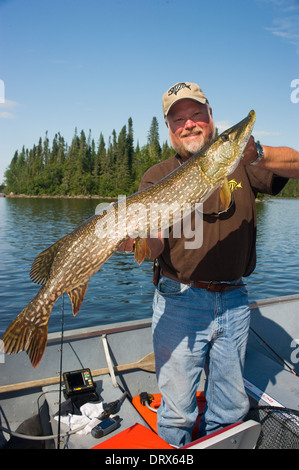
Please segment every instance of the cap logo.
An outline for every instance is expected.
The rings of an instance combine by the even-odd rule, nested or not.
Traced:
[[[170,88],[168,92],[168,96],[171,96],[173,94],[177,95],[178,92],[182,89],[186,88],[186,87],[190,89],[191,91],[191,85],[187,85],[186,83],[179,83]]]

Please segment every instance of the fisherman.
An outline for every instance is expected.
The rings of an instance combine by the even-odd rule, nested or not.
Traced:
[[[252,273],[256,264],[256,222],[255,199],[258,192],[276,196],[291,178],[299,179],[299,152],[287,147],[276,148],[257,144],[252,135],[244,151],[244,157],[237,168],[229,177],[229,185],[231,192],[231,203],[227,211],[223,209],[218,190],[214,192],[203,205],[203,244],[198,248],[186,248],[184,234],[179,238],[173,236],[172,231],[164,238],[161,232],[157,238],[147,238],[153,259],[157,257],[159,278],[153,281],[157,284],[154,296],[152,326],[157,378],[162,397],[162,401],[158,411],[158,431],[160,436],[171,445],[181,446],[190,442],[198,414],[196,394],[202,370],[206,371],[205,393],[207,404],[204,414],[200,420],[200,437],[243,419],[250,406],[243,382],[243,371],[250,319],[248,296],[244,279]],[[151,167],[142,178],[139,191],[160,180],[181,165],[210,142],[216,136],[210,103],[198,84],[186,82],[176,84],[168,89],[162,98],[163,112],[171,143],[176,155]],[[130,239],[122,245],[121,250],[131,251],[134,240]]]

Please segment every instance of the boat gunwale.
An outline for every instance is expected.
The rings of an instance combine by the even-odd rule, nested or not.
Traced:
[[[145,318],[145,319],[130,321],[114,323],[101,326],[88,327],[69,330],[65,330],[63,334],[64,341],[68,341],[84,339],[105,335],[109,334],[118,333],[145,328],[151,327],[152,323],[151,318]],[[50,333],[49,332],[47,345],[53,344],[61,341],[61,332],[60,331],[56,332]]]
[[[151,327],[152,323],[151,317],[147,317],[147,318],[122,322],[112,323],[105,325],[101,325],[68,330],[65,330],[63,334],[64,338],[64,341],[80,340],[103,335],[123,332]],[[250,311],[257,308],[270,306],[276,304],[284,303],[288,302],[299,301],[299,294],[294,294],[292,295],[282,296],[259,300],[258,300],[249,304]],[[48,338],[48,345],[61,341],[61,331],[49,333]]]
[[[249,305],[250,309],[252,310],[256,308],[267,306],[269,306],[273,304],[286,303],[286,302],[299,301],[299,294],[294,294],[292,295],[288,295],[284,296],[274,297],[263,299],[253,302]]]

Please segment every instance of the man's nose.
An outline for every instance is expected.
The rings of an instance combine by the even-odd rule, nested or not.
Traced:
[[[185,128],[188,129],[193,129],[196,125],[194,121],[190,118],[188,118],[185,123]]]

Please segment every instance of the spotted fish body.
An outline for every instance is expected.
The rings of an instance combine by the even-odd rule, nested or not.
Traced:
[[[38,365],[46,348],[49,319],[54,303],[65,291],[70,296],[74,316],[78,313],[84,298],[89,280],[129,236],[128,230],[121,230],[120,225],[128,227],[132,219],[130,208],[140,205],[144,209],[137,218],[138,232],[142,237],[136,238],[135,252],[138,263],[142,262],[147,252],[144,238],[150,235],[151,226],[162,230],[172,225],[173,219],[181,216],[184,205],[189,204],[193,209],[196,203],[204,202],[238,165],[253,128],[256,114],[252,110],[245,119],[219,136],[208,146],[162,180],[146,189],[132,195],[125,199],[126,211],[126,218],[118,217],[122,210],[121,201],[105,208],[102,212],[90,218],[72,232],[38,255],[33,263],[30,274],[32,281],[43,285],[34,298],[15,319],[7,329],[3,337],[4,351],[8,354],[26,350],[34,367]],[[174,207],[167,220],[161,218],[161,214],[157,212],[153,215],[150,208],[156,203]]]

